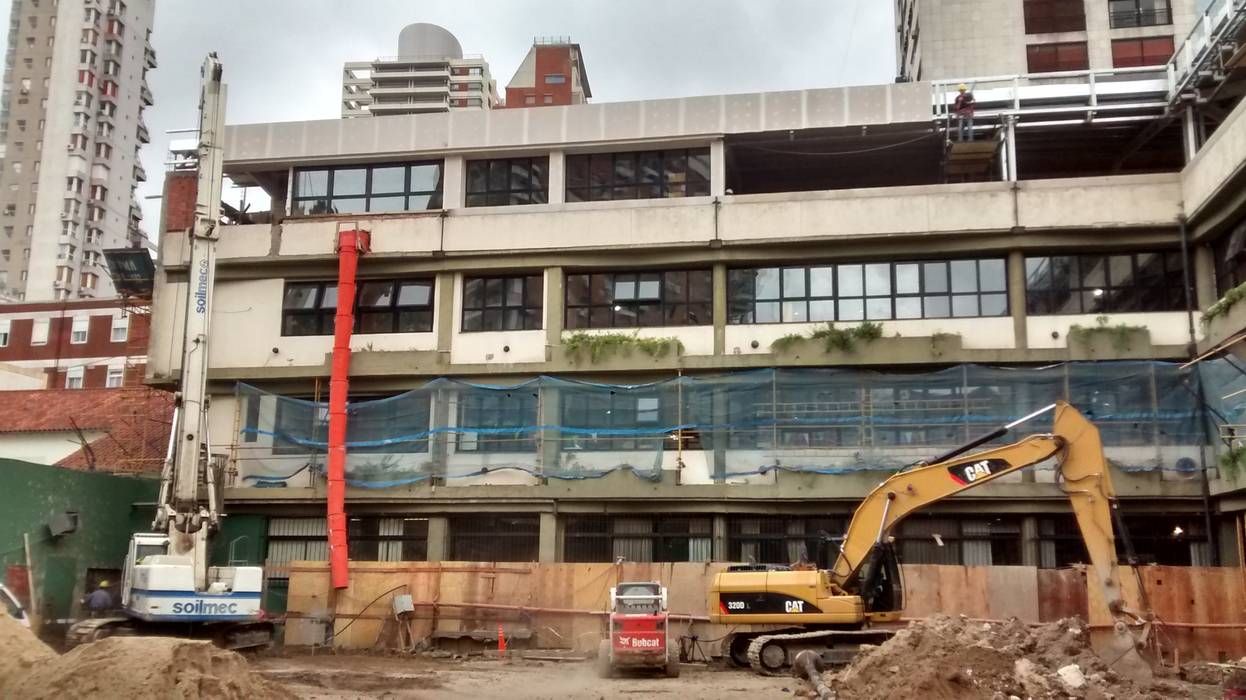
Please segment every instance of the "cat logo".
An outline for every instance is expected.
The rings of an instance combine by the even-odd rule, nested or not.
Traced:
[[[999,459],[987,459],[967,464],[953,466],[948,468],[949,475],[960,485],[969,485],[1000,472],[1010,466],[1007,461]]]
[[[803,613],[804,601],[796,600],[789,600],[784,603],[786,613]]]

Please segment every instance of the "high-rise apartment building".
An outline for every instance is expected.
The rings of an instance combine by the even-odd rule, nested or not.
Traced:
[[[146,178],[138,156],[142,146],[150,140],[142,115],[153,99],[144,76],[157,62],[149,40],[155,0],[13,0],[0,119],[0,145],[4,152],[0,177],[0,299],[38,301],[113,295],[102,250],[145,243],[134,188]]]
[[[536,38],[529,52],[506,87],[506,100],[504,108],[579,104],[586,102],[592,96],[579,45],[570,41],[567,37]]]
[[[446,29],[433,24],[417,23],[403,28],[399,34],[398,55],[360,62],[349,62],[344,65],[341,116],[345,118],[378,115],[413,114],[495,108],[499,102],[495,83],[491,77],[488,64],[481,55],[465,55],[457,38]]]
[[[897,72],[901,80],[937,80],[953,78],[1153,66],[1164,64],[1186,37],[1198,15],[1195,0],[921,0],[896,0],[897,50]]]

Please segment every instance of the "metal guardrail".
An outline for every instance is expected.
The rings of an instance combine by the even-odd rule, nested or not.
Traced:
[[[1184,40],[1177,47],[1166,67],[1169,84],[1169,100],[1174,103],[1186,91],[1203,66],[1212,56],[1212,51],[1224,38],[1234,36],[1246,20],[1246,0],[1214,0],[1197,20]]]

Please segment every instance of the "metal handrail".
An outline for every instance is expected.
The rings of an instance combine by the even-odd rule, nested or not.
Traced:
[[[1169,81],[1169,96],[1170,102],[1177,100],[1195,72],[1194,68],[1208,55],[1208,49],[1216,44],[1233,27],[1240,24],[1246,17],[1246,0],[1214,0],[1211,4],[1195,22],[1186,37],[1177,47],[1172,57],[1165,66]]]

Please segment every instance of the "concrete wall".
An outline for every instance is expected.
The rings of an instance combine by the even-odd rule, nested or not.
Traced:
[[[1236,197],[1240,188],[1238,180],[1246,163],[1246,102],[1239,102],[1225,120],[1202,146],[1182,171],[1181,176],[1185,213],[1194,222],[1200,223],[1211,213],[1213,201],[1222,197]]]
[[[56,431],[13,433],[0,433],[0,454],[9,459],[18,460],[44,465],[52,465],[82,448],[82,444],[74,431]],[[88,444],[107,434],[100,431],[84,431],[83,435]],[[33,388],[44,388],[42,384]]]

